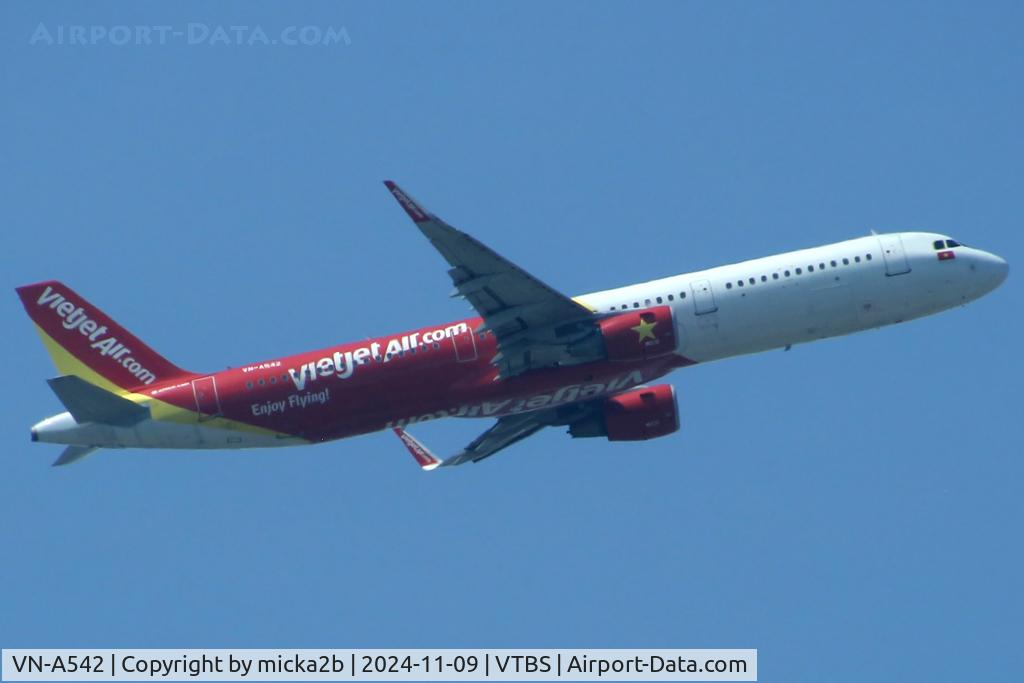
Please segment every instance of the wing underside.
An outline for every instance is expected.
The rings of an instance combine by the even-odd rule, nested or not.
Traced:
[[[421,467],[426,470],[480,461],[534,434],[545,427],[552,426],[567,426],[590,418],[600,411],[599,402],[593,402],[573,404],[550,409],[511,415],[502,417],[486,431],[457,453],[445,458],[438,457],[423,444],[402,428],[393,429]]]

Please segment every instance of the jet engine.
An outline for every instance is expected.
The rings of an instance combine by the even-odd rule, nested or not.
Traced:
[[[614,361],[641,361],[656,358],[676,351],[677,341],[672,309],[668,306],[658,306],[651,308],[624,312],[600,321],[599,324],[607,358]]]
[[[646,440],[667,435],[679,429],[678,409],[674,389],[671,385],[664,384],[651,387],[641,387],[605,399],[600,409],[593,412],[587,417],[571,424],[568,431],[573,438],[606,437],[611,441],[631,441]]]

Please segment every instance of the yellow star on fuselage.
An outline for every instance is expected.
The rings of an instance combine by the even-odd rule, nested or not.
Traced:
[[[637,332],[639,336],[638,341],[641,342],[647,339],[656,340],[653,330],[657,323],[658,322],[649,322],[642,320],[639,324],[631,329]]]

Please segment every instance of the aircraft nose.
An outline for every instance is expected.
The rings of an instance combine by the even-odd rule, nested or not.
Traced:
[[[987,252],[979,251],[976,266],[976,271],[981,277],[983,281],[983,286],[986,292],[993,290],[1002,284],[1008,276],[1009,266],[1006,260],[994,254]]]
[[[997,287],[1005,281],[1008,275],[1009,269],[1008,261],[994,254],[986,253],[987,259],[986,269],[994,282],[993,288]]]

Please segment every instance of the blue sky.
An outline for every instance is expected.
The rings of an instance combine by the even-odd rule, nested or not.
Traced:
[[[0,528],[2,533],[0,644],[13,646],[424,646],[757,647],[762,680],[1010,680],[1020,675],[1022,422],[1020,414],[1022,151],[1022,6],[1018,3],[560,3],[461,3],[0,4],[3,144],[0,261],[8,384],[1,420]],[[70,469],[50,469],[59,448],[28,443],[28,426],[61,408],[43,380],[55,373],[13,292],[16,284],[61,278],[179,365],[205,371],[464,316],[464,303],[449,299],[445,265],[379,183],[390,176],[439,214],[563,291],[579,293],[880,231],[933,229],[1005,256],[1013,272],[1002,288],[970,306],[901,326],[676,372],[683,428],[671,437],[637,445],[573,440],[552,429],[483,464],[424,476],[390,433],[273,453],[103,452]],[[344,27],[349,40],[332,46],[29,44],[40,22],[54,33],[58,25],[258,25],[272,38],[289,26]],[[488,425],[484,421],[422,425],[416,433],[438,451],[452,452]]]

